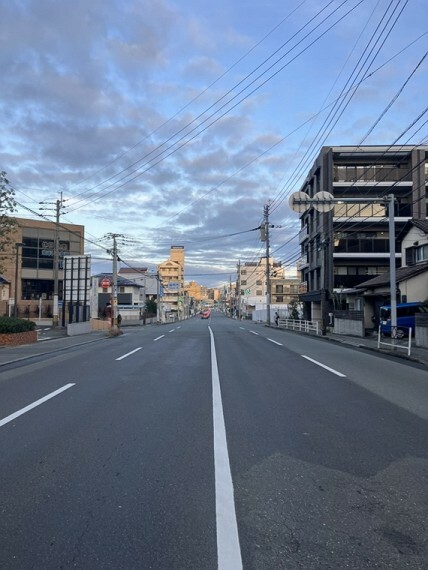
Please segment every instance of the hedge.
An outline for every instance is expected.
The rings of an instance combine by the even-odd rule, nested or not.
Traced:
[[[36,325],[33,321],[11,317],[0,317],[0,334],[17,333],[31,331],[35,330]]]

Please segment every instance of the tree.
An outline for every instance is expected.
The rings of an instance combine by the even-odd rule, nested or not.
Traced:
[[[152,315],[156,315],[157,311],[157,304],[155,300],[151,299],[150,299],[146,301],[145,306],[145,310],[147,314]]]
[[[297,320],[300,318],[299,311],[299,302],[295,299],[294,299],[290,302],[289,307],[289,318],[293,320]]]
[[[16,208],[16,203],[14,198],[15,193],[4,171],[0,171],[0,273],[4,271],[4,259],[1,254],[6,251],[10,251],[13,241],[12,236],[16,226],[16,222],[14,218],[10,217],[10,214],[14,212]]]

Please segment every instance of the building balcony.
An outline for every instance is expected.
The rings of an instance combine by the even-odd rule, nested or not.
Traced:
[[[300,271],[305,268],[309,266],[308,257],[307,255],[303,255],[298,261],[297,259],[296,266],[297,270]]]
[[[308,239],[309,236],[308,227],[306,226],[300,230],[299,235],[299,244],[300,244],[307,239]]]

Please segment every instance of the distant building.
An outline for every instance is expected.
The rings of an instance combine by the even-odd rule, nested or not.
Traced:
[[[184,276],[184,271],[185,255],[184,246],[170,246],[170,258],[158,265],[158,271],[161,287],[161,296],[160,300],[161,308],[161,317],[162,321],[180,319],[184,318],[185,314]]]
[[[10,297],[17,295],[18,316],[24,316],[37,317],[41,309],[41,316],[52,316],[54,289],[54,247],[57,225],[53,222],[20,218],[16,218],[17,227],[12,236],[12,244],[9,250],[4,253],[4,263],[5,269],[3,276],[10,284]],[[84,227],[80,225],[61,223],[58,226],[59,251],[58,272],[58,297],[61,302],[63,294],[63,260],[65,256],[74,255],[84,255]],[[8,314],[9,310],[8,303],[2,298],[1,314]],[[15,283],[15,273],[19,277]]]

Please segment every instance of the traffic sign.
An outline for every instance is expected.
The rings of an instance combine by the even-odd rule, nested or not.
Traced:
[[[302,213],[308,210],[311,206],[311,199],[307,193],[298,191],[292,194],[289,199],[289,205],[291,209],[295,212]]]
[[[313,199],[313,206],[317,211],[322,212],[327,212],[331,211],[334,207],[334,196],[330,193],[326,191],[320,191],[314,195]]]
[[[110,279],[105,277],[101,280],[100,286],[101,285],[102,288],[106,288],[110,287],[111,283]]]

